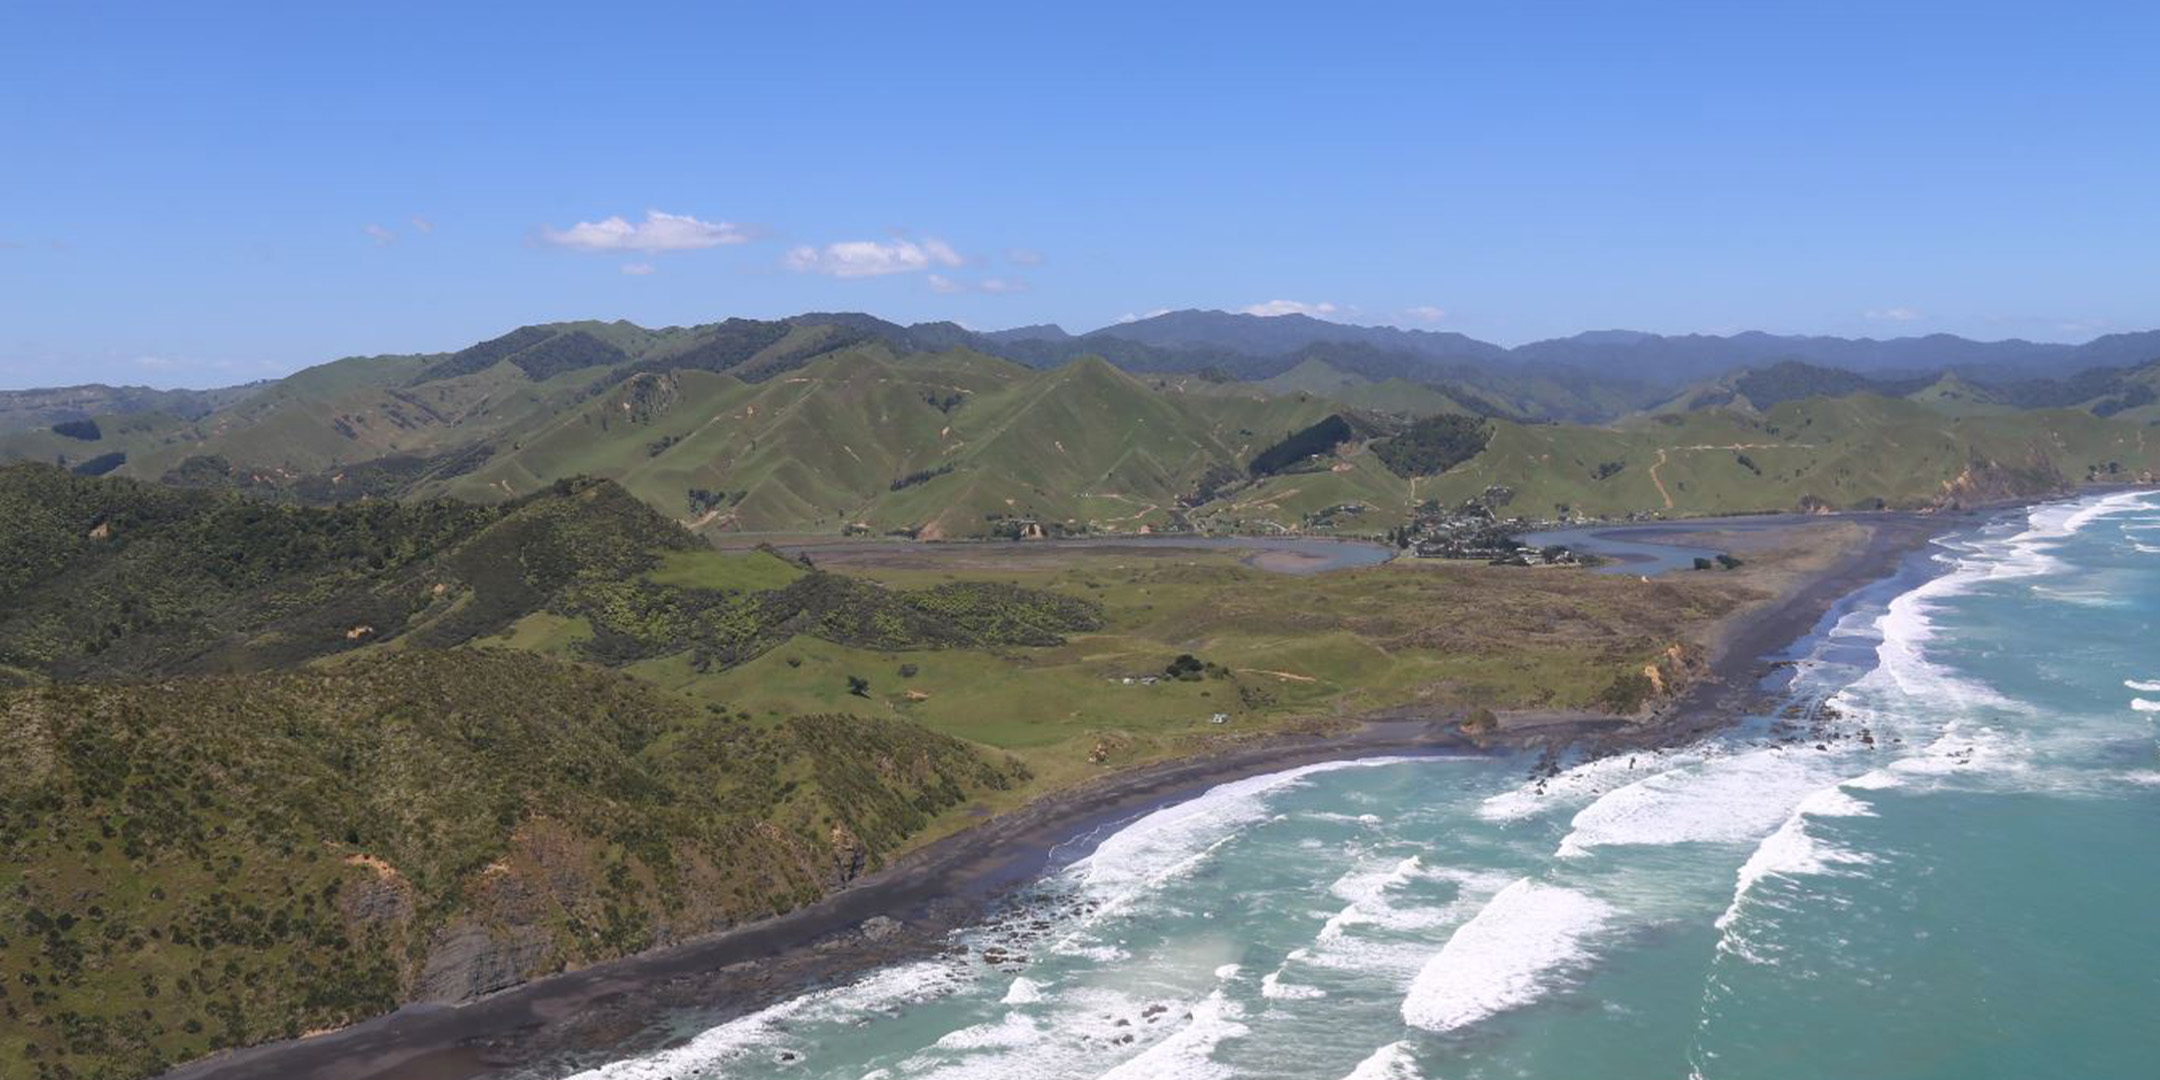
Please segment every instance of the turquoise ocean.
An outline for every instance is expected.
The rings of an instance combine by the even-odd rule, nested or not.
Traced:
[[[1793,650],[1778,682],[1779,707],[1699,746],[1575,763],[1539,783],[1525,758],[1413,758],[1332,763],[1230,783],[1091,836],[995,920],[958,934],[953,955],[895,966],[737,1018],[675,1017],[673,1046],[636,1059],[557,1062],[531,1075],[599,1080],[784,1077],[847,1080],[1300,1078],[1373,1080],[2153,1077],[2160,1074],[2160,625],[2160,494],[2114,493],[2018,511],[1941,538],[1895,579],[1850,598]]]

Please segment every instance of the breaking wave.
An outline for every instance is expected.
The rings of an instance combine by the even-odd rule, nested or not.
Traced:
[[[1584,941],[1603,927],[1614,912],[1608,904],[1586,894],[1524,877],[1500,892],[1476,916],[1459,928],[1417,976],[1402,1004],[1403,1020],[1416,1027],[1437,1032],[1451,1031],[1535,1001],[1559,985],[1567,973],[1590,958]]]

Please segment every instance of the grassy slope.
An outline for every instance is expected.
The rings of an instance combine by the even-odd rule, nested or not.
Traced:
[[[106,437],[90,444],[44,431],[0,435],[0,455],[73,464],[115,450],[129,455],[119,474],[155,479],[193,455],[220,454],[246,479],[335,495],[344,470],[390,454],[431,458],[366,481],[382,492],[500,501],[581,473],[614,478],[651,506],[701,532],[918,531],[933,538],[989,535],[1014,517],[1072,529],[1138,531],[1177,523],[1180,497],[1248,461],[1253,450],[1348,403],[1411,413],[1460,407],[1442,392],[1393,380],[1377,384],[1314,359],[1264,384],[1215,385],[1193,377],[1136,377],[1094,360],[1039,372],[962,350],[902,357],[830,325],[749,324],[650,331],[623,323],[566,323],[507,336],[538,343],[517,350],[493,341],[456,355],[353,358],[307,370],[194,424],[148,417],[109,422]],[[1563,504],[1598,514],[1792,509],[1799,505],[1925,505],[1979,461],[2024,474],[2024,491],[2050,472],[2074,480],[2111,461],[2136,472],[2156,463],[2141,431],[2160,406],[2135,406],[2107,426],[2069,412],[2007,411],[1978,389],[1949,377],[1898,402],[1864,395],[1787,402],[1769,410],[1672,407],[1610,427],[1499,424],[1491,452],[1441,478],[1400,479],[1351,452],[1340,470],[1235,486],[1192,518],[1230,528],[1301,527],[1308,514],[1356,502],[1395,518],[1421,498],[1462,499],[1496,483],[1516,489],[1532,514]],[[745,374],[674,368],[676,360]],[[615,366],[575,367],[588,356]]]
[[[1915,401],[1858,395],[1783,403],[1760,415],[1721,409],[1646,416],[1616,429],[1495,422],[1493,441],[1482,455],[1440,476],[1418,479],[1414,498],[1457,503],[1499,483],[1517,491],[1511,512],[1550,515],[1559,505],[1606,516],[1644,510],[1677,515],[1790,510],[1815,503],[1841,509],[1875,505],[1926,507],[1955,489],[1976,463],[2029,474],[2002,495],[2046,493],[2041,474],[2073,482],[2086,477],[2089,467],[2115,462],[2132,471],[2160,468],[2160,436],[2147,427],[2100,420],[2076,409],[1955,417]],[[1410,505],[1411,484],[1352,454],[1341,472],[1275,477],[1207,510],[1225,520],[1295,525],[1303,514],[1336,503],[1363,501],[1381,508]],[[1602,478],[1597,474],[1607,462],[1620,467]]]
[[[1629,577],[1403,561],[1365,570],[1305,578],[1257,572],[1220,553],[1181,552],[1172,557],[1077,551],[1020,559],[947,559],[932,552],[845,563],[844,573],[907,589],[972,582],[1012,583],[1096,602],[1105,613],[1100,630],[1071,633],[1057,646],[927,650],[864,648],[802,635],[738,667],[699,669],[685,652],[638,661],[626,669],[663,686],[776,723],[801,712],[845,711],[899,718],[1019,756],[1048,785],[1095,775],[1103,767],[1172,752],[1195,738],[1416,701],[1444,712],[1483,705],[1516,709],[1593,707],[1619,676],[1659,662],[1673,645],[1695,640],[1705,622],[1752,595],[1746,575],[1708,575],[1646,585]],[[542,616],[517,625],[506,640],[561,655],[575,655],[577,634]],[[1128,685],[1121,680],[1160,673],[1172,658],[1189,651],[1225,669],[1207,680]],[[849,675],[869,683],[864,695],[852,694]],[[1215,712],[1230,714],[1227,727],[1210,722]],[[765,558],[746,554],[698,559]]]
[[[1354,408],[1399,413],[1413,416],[1469,412],[1460,403],[1438,389],[1398,378],[1376,381],[1337,369],[1321,360],[1309,358],[1288,371],[1255,384],[1276,395],[1310,394]]]
[[[45,427],[0,433],[0,461],[21,460],[56,464],[71,468],[108,453],[125,453],[131,462],[155,457],[167,446],[190,444],[196,437],[196,425],[161,413],[93,417],[101,437],[96,440],[83,440],[60,435]]]
[[[485,465],[440,489],[465,498],[497,498],[532,490],[556,476],[580,473],[612,477],[655,506],[702,531],[869,530],[924,529],[931,535],[965,536],[987,531],[991,515],[1029,517],[1126,532],[1169,524],[1175,502],[1212,465],[1233,465],[1285,431],[1325,414],[1325,403],[1154,387],[1098,361],[1085,361],[1041,373],[965,352],[895,359],[880,345],[849,349],[756,385],[702,371],[640,376],[518,437]],[[693,507],[686,496],[695,489],[735,496],[715,507]],[[950,471],[895,490],[895,480],[948,466]]]

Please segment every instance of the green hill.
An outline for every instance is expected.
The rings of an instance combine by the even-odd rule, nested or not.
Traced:
[[[1025,767],[902,718],[788,714],[761,718],[568,659],[621,667],[660,661],[719,675],[789,643],[918,654],[1056,647],[1105,623],[1094,599],[983,580],[893,588],[757,552],[717,553],[609,481],[567,480],[505,503],[371,501],[321,509],[17,463],[0,469],[0,858],[16,875],[0,896],[0,978],[10,987],[0,1060],[34,1060],[81,1075],[139,1076],[205,1053],[347,1022],[414,1000],[460,1001],[551,971],[640,950],[797,906],[845,883],[918,838],[944,811],[1027,779]],[[836,689],[849,672],[820,669]]]
[[[415,636],[428,644],[453,646],[548,604],[580,577],[617,578],[656,566],[660,552],[687,549],[698,542],[611,484],[567,481],[532,497],[492,507],[449,501],[360,503],[326,509],[268,504],[229,492],[174,489],[116,478],[84,479],[41,465],[0,466],[0,614],[0,669],[57,678],[248,670],[295,663]]]
[[[1337,369],[1319,359],[1307,359],[1288,371],[1255,384],[1273,394],[1284,395],[1303,393],[1323,398],[1354,408],[1400,413],[1411,416],[1475,412],[1438,388],[1396,377],[1377,381]]]
[[[1435,476],[1401,477],[1388,470],[1360,443],[1344,447],[1333,467],[1267,478],[1200,512],[1213,524],[1232,529],[1302,528],[1335,506],[1369,507],[1364,515],[1336,515],[1338,528],[1376,534],[1422,500],[1459,504],[1498,486],[1513,492],[1510,512],[1536,517],[1568,510],[1605,517],[1643,512],[1674,516],[1808,509],[1915,508],[2059,492],[2087,479],[2132,479],[2160,471],[2160,432],[2070,409],[1952,416],[1915,401],[1863,394],[1785,402],[1761,413],[1724,408],[1645,416],[1613,428],[1492,421],[1492,439],[1481,453]]]
[[[157,413],[89,418],[0,435],[0,456],[183,486],[232,488],[290,502],[320,504],[363,499],[503,501],[532,496],[567,476],[604,477],[694,533],[894,533],[934,539],[1207,528],[1385,528],[1422,501],[1471,497],[1494,485],[1515,489],[1539,514],[1558,504],[1593,513],[1690,513],[1868,505],[1928,505],[1973,485],[2032,495],[2091,475],[2134,476],[2154,463],[2138,431],[2160,419],[2160,367],[2092,369],[2067,379],[1996,385],[1953,374],[1895,379],[1786,360],[1723,375],[1610,425],[1541,425],[1529,416],[1621,413],[1626,395],[1530,367],[1501,376],[1467,370],[1446,386],[1356,373],[1364,346],[1317,342],[1281,359],[1290,367],[1257,384],[1212,373],[1140,376],[1093,357],[1034,369],[953,344],[988,341],[951,326],[900,327],[861,315],[809,315],[650,330],[625,323],[575,322],[526,327],[451,354],[343,359],[298,373],[193,421]],[[1345,440],[1322,468],[1307,459],[1290,475],[1248,475],[1259,452],[1337,412],[1407,420],[1453,414],[1496,418],[1487,451],[1438,474],[1403,475],[1366,459],[1373,438]]]
[[[20,690],[0,697],[0,857],[16,873],[0,898],[0,974],[7,986],[0,1059],[60,1075],[136,1077],[212,1052],[348,1023],[412,1001],[461,1001],[535,976],[692,937],[797,906],[876,866],[944,811],[1020,779],[1019,767],[907,722],[806,715],[768,726],[687,702],[636,680],[514,652],[410,650],[321,671]]]

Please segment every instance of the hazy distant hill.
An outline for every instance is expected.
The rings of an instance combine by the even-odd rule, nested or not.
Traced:
[[[103,415],[125,415],[159,412],[190,421],[238,401],[267,385],[260,383],[206,390],[160,390],[139,386],[118,387],[94,384],[44,389],[0,390],[0,433],[36,428]]]
[[[1915,374],[1951,369],[1998,378],[2043,376],[2097,366],[2134,366],[2160,358],[2160,331],[2107,335],[2080,346],[2012,340],[1982,342],[1947,334],[1891,339],[1857,339],[1744,332],[1730,335],[1663,335],[1623,330],[1594,331],[1507,348],[1450,333],[1338,324],[1299,315],[1266,317],[1211,311],[1180,311],[1091,331],[1078,340],[1086,342],[1114,339],[1168,350],[1217,349],[1254,357],[1280,357],[1318,343],[1353,344],[1440,361],[1467,361],[1516,369],[1556,367],[1662,385],[1676,385],[1733,371],[1789,360],[1869,374]]]
[[[1497,360],[1508,354],[1505,348],[1454,333],[1335,323],[1299,314],[1265,316],[1217,311],[1183,310],[1110,326],[1083,335],[1084,339],[1111,338],[1165,348],[1216,348],[1256,356],[1281,356],[1317,343],[1358,344],[1435,359]]]

